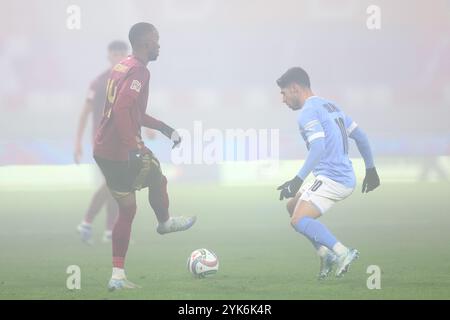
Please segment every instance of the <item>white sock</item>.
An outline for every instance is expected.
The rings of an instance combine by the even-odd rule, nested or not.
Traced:
[[[105,230],[104,233],[105,236],[112,236],[112,230]]]
[[[323,258],[328,254],[329,250],[329,249],[324,246],[320,246],[317,250],[317,253],[319,257]]]
[[[337,242],[333,247],[333,251],[339,256],[343,255],[348,253],[348,248],[341,243],[339,242]]]
[[[112,272],[112,278],[115,279],[122,279],[126,278],[124,269],[120,268],[113,267]]]
[[[87,222],[84,220],[82,222],[83,227],[84,226],[89,226],[90,228],[91,224],[92,223]]]

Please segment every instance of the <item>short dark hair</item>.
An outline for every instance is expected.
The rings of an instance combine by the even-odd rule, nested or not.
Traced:
[[[289,69],[277,80],[277,85],[281,88],[285,88],[290,85],[290,84],[295,83],[304,87],[309,88],[310,88],[310,80],[308,75],[306,71],[303,69],[299,67],[293,67]]]
[[[132,47],[133,49],[135,46],[139,41],[142,36],[150,32],[152,32],[156,31],[156,28],[152,24],[144,22],[141,22],[134,24],[131,28],[129,32],[129,40]]]
[[[116,41],[112,41],[108,46],[108,51],[128,51],[128,45],[126,42],[119,40],[114,40]]]

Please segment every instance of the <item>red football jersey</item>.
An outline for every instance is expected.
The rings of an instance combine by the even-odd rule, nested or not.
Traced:
[[[102,119],[96,134],[94,146],[94,155],[105,159],[123,161],[128,160],[129,151],[138,149],[138,143],[141,143],[141,125],[158,130],[161,129],[161,122],[145,114],[147,105],[149,90],[149,81],[150,75],[149,71],[146,67],[140,60],[133,56],[129,56],[114,67],[111,72],[107,83],[106,94],[106,100]]]

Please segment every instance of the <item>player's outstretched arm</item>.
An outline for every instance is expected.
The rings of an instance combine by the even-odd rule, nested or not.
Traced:
[[[364,160],[366,169],[366,175],[363,182],[362,191],[364,193],[370,192],[376,188],[380,185],[380,180],[377,171],[375,167],[372,153],[370,144],[367,135],[361,128],[357,127],[350,133],[350,138],[354,139],[357,145],[359,151]]]
[[[159,131],[173,142],[173,147],[171,148],[174,148],[180,144],[181,140],[181,138],[177,131],[163,122],[147,114],[145,114],[143,118],[143,126],[148,128],[157,130]]]
[[[309,151],[306,159],[302,167],[299,171],[297,175],[304,181],[311,172],[319,163],[325,151],[325,138],[318,138],[310,142]]]
[[[325,151],[325,142],[324,138],[317,138],[310,143],[310,147],[308,155],[302,167],[298,173],[293,179],[286,182],[283,185],[279,186],[277,190],[281,190],[280,195],[280,200],[283,200],[285,198],[291,198],[295,196],[306,178],[309,174],[318,164],[322,156]]]

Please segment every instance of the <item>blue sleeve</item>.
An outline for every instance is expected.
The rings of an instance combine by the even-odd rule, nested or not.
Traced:
[[[350,136],[354,130],[358,127],[357,123],[354,121],[353,121],[351,117],[347,115],[344,115],[344,122],[348,137],[349,136]]]
[[[349,136],[350,138],[354,139],[357,145],[359,151],[364,160],[367,169],[375,167],[374,166],[374,162],[372,153],[369,141],[367,136],[363,130],[358,127],[355,127],[351,132]]]
[[[325,139],[323,138],[319,138],[317,139],[313,139],[315,140],[310,143],[310,147],[308,155],[302,167],[299,171],[297,175],[299,177],[303,180],[307,179],[306,178],[313,169],[318,165],[323,154],[325,150]]]
[[[318,164],[325,150],[325,133],[320,121],[320,116],[318,110],[313,108],[302,110],[298,120],[298,123],[301,134],[307,145],[309,152],[304,164],[297,174],[303,181],[309,174]]]
[[[309,145],[316,139],[320,138],[324,138],[325,136],[324,130],[321,124],[320,119],[319,111],[317,109],[309,108],[302,111],[298,119],[298,124],[301,134],[307,145],[309,150]]]

